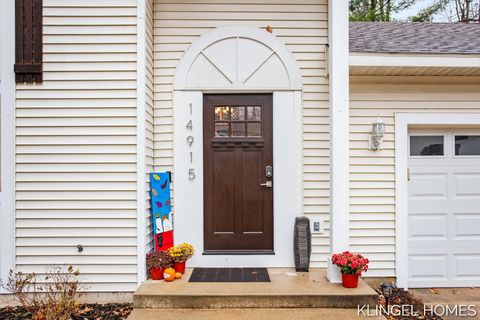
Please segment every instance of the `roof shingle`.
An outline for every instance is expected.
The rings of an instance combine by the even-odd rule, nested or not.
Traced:
[[[480,23],[429,23],[395,22],[350,22],[350,52],[404,53],[450,54],[480,54]]]

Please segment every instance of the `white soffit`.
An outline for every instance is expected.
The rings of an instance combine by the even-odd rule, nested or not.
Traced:
[[[463,55],[429,54],[394,54],[376,53],[372,54],[358,53],[350,53],[349,62],[351,75],[392,75],[397,76],[420,75],[425,76],[429,75],[436,76],[448,75],[455,76],[480,76],[480,55]]]

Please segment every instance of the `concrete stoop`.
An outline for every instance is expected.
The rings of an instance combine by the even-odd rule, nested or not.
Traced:
[[[200,310],[194,309],[134,309],[128,320],[226,320],[314,320],[364,320],[368,319],[375,320],[386,319],[380,316],[376,317],[359,315],[356,309],[309,308],[279,309],[262,309],[250,308],[248,309],[204,309]]]
[[[189,283],[188,279],[192,270],[188,270],[183,279],[168,283],[164,281],[146,281],[133,295],[134,311],[128,320],[143,319],[177,319],[181,317],[188,319],[254,319],[320,319],[351,319],[358,319],[357,306],[375,306],[377,302],[377,293],[361,279],[357,289],[347,289],[338,284],[329,283],[326,277],[326,271],[322,269],[314,269],[307,273],[296,273],[293,269],[273,268],[268,270],[272,282],[264,283]]]

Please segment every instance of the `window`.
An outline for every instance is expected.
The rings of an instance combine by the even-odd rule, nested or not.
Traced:
[[[262,134],[262,106],[215,106],[215,137],[260,137]]]
[[[427,136],[413,135],[410,138],[410,156],[444,156],[444,136],[440,135],[436,136],[432,135]]]
[[[42,38],[43,14],[43,0],[15,0],[15,64],[14,68],[17,82],[42,82],[43,58],[43,42]]]
[[[456,135],[454,141],[455,139],[455,156],[480,156],[480,135]]]

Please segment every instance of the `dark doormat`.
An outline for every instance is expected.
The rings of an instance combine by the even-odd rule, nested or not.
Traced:
[[[270,279],[267,268],[194,268],[192,274],[189,279],[189,282],[270,282]]]

